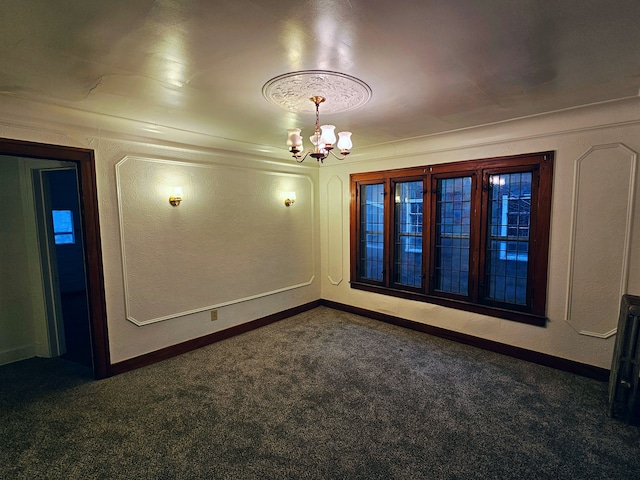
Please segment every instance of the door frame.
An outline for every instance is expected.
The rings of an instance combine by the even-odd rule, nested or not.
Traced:
[[[98,207],[94,150],[88,149],[0,138],[0,155],[72,162],[76,163],[78,170],[78,182],[80,198],[80,206],[86,270],[87,292],[89,299],[89,309],[94,375],[96,379],[105,378],[111,375],[111,370],[106,311],[106,304]]]

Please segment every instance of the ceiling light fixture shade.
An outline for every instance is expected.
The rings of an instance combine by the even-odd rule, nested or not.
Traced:
[[[350,150],[353,146],[351,139],[352,132],[344,131],[338,133],[338,137],[339,137],[338,141],[337,146],[341,151],[341,152]]]
[[[297,147],[297,149],[302,150],[302,144],[303,140],[301,134],[301,129],[295,128],[297,129],[290,129],[286,131],[288,132],[287,145],[291,151],[291,147]]]

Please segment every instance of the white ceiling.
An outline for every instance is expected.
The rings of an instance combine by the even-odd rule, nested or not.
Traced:
[[[285,129],[298,126],[308,135],[313,124],[313,115],[289,113],[264,100],[261,90],[266,81],[285,72],[315,69],[331,70],[355,76],[370,85],[373,95],[369,103],[357,111],[321,116],[323,120],[353,131],[354,149],[365,146],[638,95],[640,81],[640,0],[296,0],[63,0],[5,0],[0,3],[0,102],[26,99],[86,112],[145,122],[151,126],[170,127],[236,141],[284,149]]]

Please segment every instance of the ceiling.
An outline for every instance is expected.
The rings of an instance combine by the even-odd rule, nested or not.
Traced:
[[[285,149],[286,128],[300,127],[309,136],[314,115],[284,111],[263,98],[262,87],[269,79],[291,71],[322,69],[358,77],[372,89],[372,99],[361,109],[322,116],[321,120],[353,132],[354,148],[384,143],[604,101],[637,96],[640,86],[640,1],[636,0],[261,0],[98,0],[32,0],[0,2],[0,101],[28,100],[111,118],[138,120],[150,130],[167,127],[255,145]]]

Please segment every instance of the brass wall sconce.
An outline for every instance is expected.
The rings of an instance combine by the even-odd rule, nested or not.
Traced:
[[[295,203],[296,199],[296,192],[290,192],[286,195],[288,195],[284,202],[285,206],[289,207],[293,205]]]
[[[182,188],[183,187],[174,187],[174,190],[173,195],[169,197],[169,203],[173,206],[178,206],[182,200],[183,193]]]

